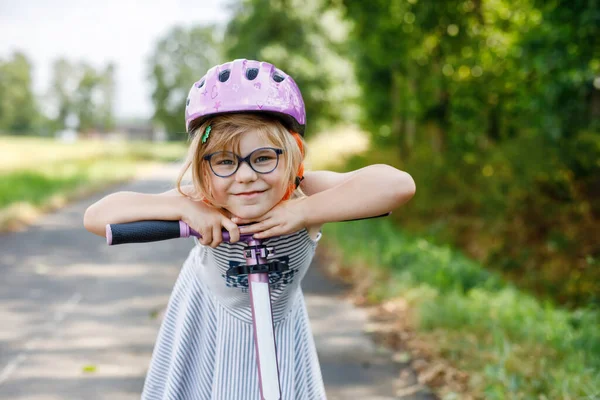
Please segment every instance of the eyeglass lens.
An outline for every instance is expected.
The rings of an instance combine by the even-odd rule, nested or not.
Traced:
[[[268,173],[273,171],[277,167],[278,155],[274,149],[265,148],[256,150],[250,154],[250,165],[253,170],[259,173]],[[231,175],[237,171],[240,160],[234,153],[227,151],[214,153],[210,159],[211,167],[214,173],[220,176],[227,176]]]

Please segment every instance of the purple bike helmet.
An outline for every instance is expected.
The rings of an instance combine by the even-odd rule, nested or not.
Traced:
[[[213,116],[229,113],[246,112],[266,113],[278,118],[289,129],[304,136],[306,118],[304,102],[300,91],[294,80],[288,75],[271,64],[252,60],[236,59],[236,60],[212,67],[208,72],[193,85],[187,98],[185,116],[186,128],[188,132],[191,121],[200,119],[200,123]]]

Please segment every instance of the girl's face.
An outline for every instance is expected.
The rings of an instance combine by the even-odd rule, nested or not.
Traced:
[[[223,178],[210,173],[212,190],[212,195],[219,204],[224,204],[226,209],[234,216],[242,218],[256,218],[263,215],[280,202],[286,191],[285,178],[285,157],[280,156],[277,168],[270,173],[262,174],[256,172],[245,162],[241,162],[238,169],[233,175]],[[262,137],[253,129],[241,135],[239,156],[245,157],[256,149],[264,147],[277,147]]]

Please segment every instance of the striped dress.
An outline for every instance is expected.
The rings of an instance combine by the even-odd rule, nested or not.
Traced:
[[[225,276],[231,260],[245,263],[242,250],[245,244],[222,244],[215,249],[201,245],[197,241],[184,264],[173,290],[154,349],[142,396],[143,400],[256,400],[260,399],[257,365],[253,338],[252,319],[247,279]],[[270,275],[270,282],[275,334],[283,400],[326,399],[321,372],[300,283],[307,271],[315,252],[318,240],[312,240],[305,229],[295,233],[263,241],[267,246],[276,248],[274,258],[289,256],[289,271]]]

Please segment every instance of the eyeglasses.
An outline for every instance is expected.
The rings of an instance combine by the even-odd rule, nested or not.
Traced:
[[[242,157],[230,151],[220,151],[206,155],[203,159],[208,161],[214,174],[220,177],[228,177],[236,173],[242,162],[246,162],[256,173],[265,174],[272,172],[277,168],[279,160],[279,155],[283,153],[283,149],[270,148],[266,147],[257,149],[252,152],[246,157]]]

